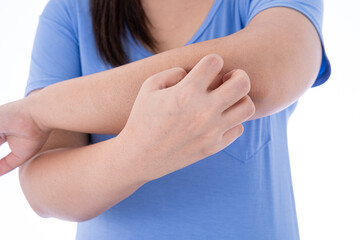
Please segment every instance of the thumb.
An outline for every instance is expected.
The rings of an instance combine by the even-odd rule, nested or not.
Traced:
[[[148,90],[158,90],[167,88],[171,87],[175,85],[186,76],[186,72],[183,68],[177,67],[176,68],[172,68],[161,72],[154,75],[150,77],[144,82],[143,87],[144,88]]]

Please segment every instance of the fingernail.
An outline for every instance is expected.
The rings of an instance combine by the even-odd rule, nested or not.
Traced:
[[[210,68],[211,67],[215,69],[221,69],[223,66],[223,60],[219,55],[215,54],[212,54],[205,57],[207,58],[206,60],[208,63]]]

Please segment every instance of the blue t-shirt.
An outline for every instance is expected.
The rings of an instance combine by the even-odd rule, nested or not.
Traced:
[[[145,184],[129,197],[94,219],[78,224],[77,240],[101,239],[144,240],[144,239],[169,240],[199,239],[292,240],[299,239],[289,162],[287,142],[287,121],[295,107],[295,104],[279,113],[253,121],[245,122],[245,133],[228,147],[218,153],[175,172]],[[26,93],[68,79],[103,71],[109,68],[99,57],[93,36],[91,19],[88,0],[51,0],[41,15],[32,55],[31,68]],[[308,17],[317,30],[322,40],[321,32],[323,5],[322,0],[215,0],[207,17],[199,29],[187,44],[223,37],[243,29],[256,14],[268,8],[281,6],[295,9]],[[127,50],[131,62],[153,55],[135,40],[128,36]],[[330,74],[330,66],[324,50],[321,67],[315,86],[319,85],[327,80]],[[91,144],[113,137],[104,135],[91,135]]]

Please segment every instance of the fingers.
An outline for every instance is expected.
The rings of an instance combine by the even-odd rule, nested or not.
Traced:
[[[24,162],[12,153],[9,153],[8,155],[0,160],[0,176],[1,176],[9,172],[15,168],[19,166]]]
[[[234,73],[234,72],[238,70],[236,69],[234,70],[233,70],[225,74],[222,79],[222,83],[223,83],[230,79]]]
[[[223,113],[223,122],[225,126],[225,130],[233,127],[248,120],[255,112],[255,106],[251,99],[247,94],[245,97],[244,97],[239,101],[224,112]]]
[[[236,126],[235,126],[228,130],[223,134],[222,143],[221,149],[223,149],[229,145],[233,142],[239,137],[241,136],[244,130],[243,126],[244,125],[240,124]]]
[[[207,90],[209,86],[222,70],[224,62],[222,58],[219,55],[213,54],[209,55],[208,55],[201,59],[199,63],[190,71],[181,83],[182,84],[193,84],[198,88],[202,89]]]
[[[241,70],[233,70],[223,76],[223,84],[221,85],[211,93],[216,100],[222,105],[222,110],[224,111],[237,102],[250,92],[250,80],[248,76],[245,71]]]
[[[143,87],[144,88],[151,91],[152,90],[158,90],[166,88],[168,88],[175,85],[186,76],[186,71],[183,69],[178,67],[176,68],[172,68],[161,72],[150,77],[144,82]]]

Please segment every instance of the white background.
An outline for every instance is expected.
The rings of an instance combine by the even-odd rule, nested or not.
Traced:
[[[333,72],[331,78],[325,85],[308,91],[302,98],[289,124],[289,142],[294,189],[297,208],[300,232],[302,240],[360,240],[360,234],[360,126],[360,79],[359,75],[360,63],[360,28],[359,5],[356,0],[350,1],[325,0],[324,35],[327,52],[331,62]],[[0,104],[22,98],[29,69],[30,56],[38,18],[48,0],[0,0]],[[19,187],[17,170],[0,178],[0,240],[25,239],[74,239],[77,224],[51,219],[42,219],[33,212],[27,203]],[[6,151],[2,148],[0,155]]]

